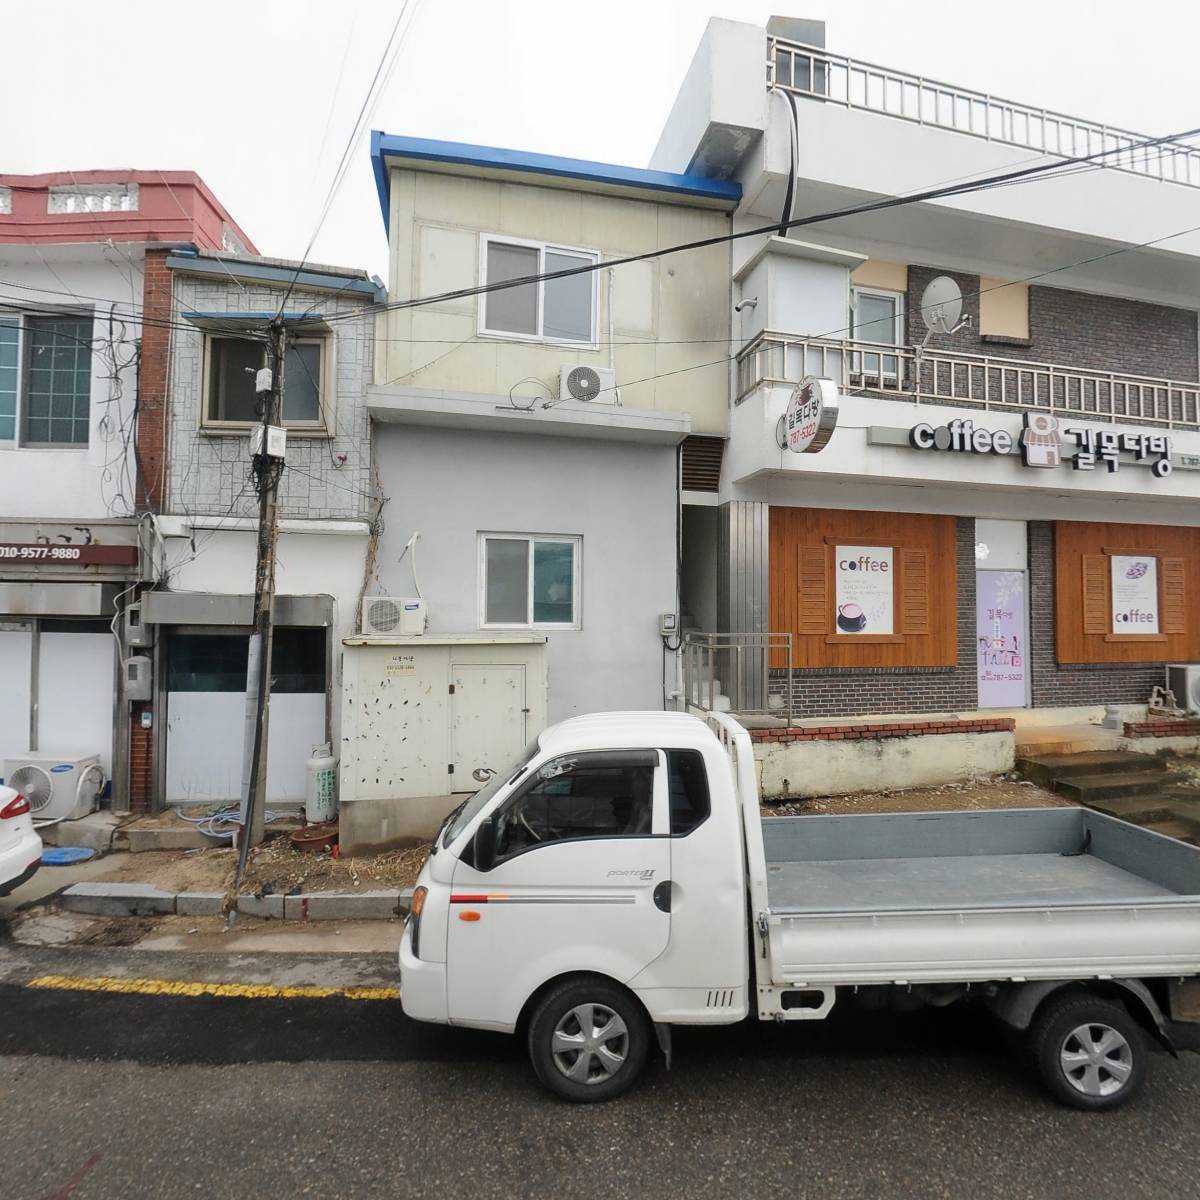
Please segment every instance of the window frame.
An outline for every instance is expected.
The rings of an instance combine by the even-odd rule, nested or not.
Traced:
[[[591,271],[591,336],[585,340],[552,337],[544,334],[545,298],[545,280],[539,281],[536,286],[536,332],[528,333],[492,329],[486,326],[488,293],[481,293],[477,307],[477,335],[484,338],[594,350],[598,350],[599,304],[599,270]],[[537,275],[545,274],[546,253],[560,252],[587,258],[598,267],[603,260],[599,249],[573,246],[564,243],[537,241],[484,232],[480,234],[479,249],[479,280],[482,287],[488,283],[487,267],[488,247],[493,243],[538,251]]]
[[[88,385],[87,438],[82,441],[63,442],[32,440],[27,436],[30,339],[29,318],[44,318],[83,321],[90,324],[94,335],[96,313],[94,309],[78,308],[49,308],[25,309],[0,307],[0,321],[15,320],[17,329],[17,355],[14,424],[13,438],[0,438],[0,447],[12,449],[65,451],[86,451],[91,447],[93,404],[93,393],[96,379],[92,362],[95,356],[94,344],[88,351],[89,374]]]
[[[852,341],[872,343],[873,339],[861,336],[858,327],[858,297],[863,296],[892,301],[896,304],[893,325],[893,341],[873,343],[883,347],[892,347],[894,352],[890,354],[885,351],[853,351],[861,356],[860,371],[848,373],[867,380],[874,378],[884,381],[898,381],[900,374],[901,352],[905,346],[906,296],[904,292],[872,286],[860,286],[850,283],[850,337]],[[879,362],[875,372],[868,369],[866,358],[873,353],[877,355]],[[886,369],[883,362],[891,358],[895,369]]]
[[[497,855],[493,868],[510,863],[529,853],[549,848],[586,842],[670,839],[669,818],[668,767],[665,753],[659,748],[626,747],[615,749],[587,750],[550,756],[529,770],[527,775],[483,820],[494,821],[506,808],[517,803],[529,792],[545,781],[540,778],[540,772],[549,765],[566,760],[591,760],[592,765],[598,765],[601,759],[645,755],[654,757],[653,765],[649,764],[651,771],[651,826],[649,832],[588,834],[536,843],[502,856]],[[660,814],[666,814],[666,829],[656,828],[661,822]]]
[[[485,630],[577,631],[582,629],[582,535],[554,534],[535,534],[480,531],[477,535],[477,559],[478,629]],[[526,614],[529,619],[525,622],[487,622],[487,544],[489,540],[525,541],[528,546],[528,564]],[[533,620],[534,606],[534,546],[538,543],[570,543],[573,548],[572,577],[572,622],[537,622]]]
[[[291,434],[319,437],[332,437],[334,410],[329,380],[336,380],[335,337],[330,333],[316,332],[288,335],[286,344],[318,344],[321,349],[321,377],[318,388],[318,404],[320,416],[317,421],[290,421],[281,419],[281,425]],[[258,421],[232,421],[213,418],[209,416],[210,390],[213,377],[213,347],[216,340],[238,340],[236,336],[226,331],[204,331],[204,338],[200,387],[200,430],[213,434],[246,435]],[[263,353],[265,367],[266,347],[264,342]]]

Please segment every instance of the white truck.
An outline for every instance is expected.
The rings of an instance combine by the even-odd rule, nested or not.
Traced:
[[[762,818],[749,734],[729,716],[652,712],[602,714],[568,720],[541,733],[511,770],[497,776],[446,819],[416,886],[399,953],[403,1009],[419,1020],[523,1034],[539,1080],[574,1102],[611,1099],[635,1082],[655,1042],[670,1063],[672,1025],[726,1025],[749,1016],[778,1022],[822,1020],[837,1003],[902,1009],[976,999],[1027,1039],[1035,1066],[1054,1097],[1079,1109],[1111,1109],[1131,1098],[1145,1080],[1148,1036],[1169,1045],[1168,1018],[1194,1014],[1200,959],[1200,849],[1082,808]]]

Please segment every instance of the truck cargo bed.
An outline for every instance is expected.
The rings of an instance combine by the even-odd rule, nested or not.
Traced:
[[[1084,808],[1067,807],[1000,811],[766,818],[762,820],[773,975],[782,983],[862,983],[1072,977],[1081,974],[1189,974],[1200,970],[1200,850]]]

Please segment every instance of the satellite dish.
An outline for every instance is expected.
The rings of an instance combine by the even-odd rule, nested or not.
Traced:
[[[957,283],[949,276],[938,276],[929,283],[922,294],[920,305],[921,315],[928,330],[932,333],[951,334],[958,328],[962,315],[962,293]]]

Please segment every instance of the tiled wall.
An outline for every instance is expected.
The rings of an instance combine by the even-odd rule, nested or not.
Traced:
[[[288,435],[286,468],[280,488],[279,516],[336,519],[360,519],[370,511],[370,462],[366,388],[371,379],[373,318],[363,316],[331,323],[337,359],[333,438]],[[250,479],[249,434],[215,434],[200,431],[204,332],[176,328],[171,349],[169,449],[166,510],[172,513],[239,516],[257,514],[257,499]],[[183,327],[188,312],[276,312],[285,289],[235,284],[234,280],[195,276],[175,271],[176,322]],[[290,313],[312,310],[328,317],[356,311],[360,304],[344,298],[295,289],[285,306]]]

